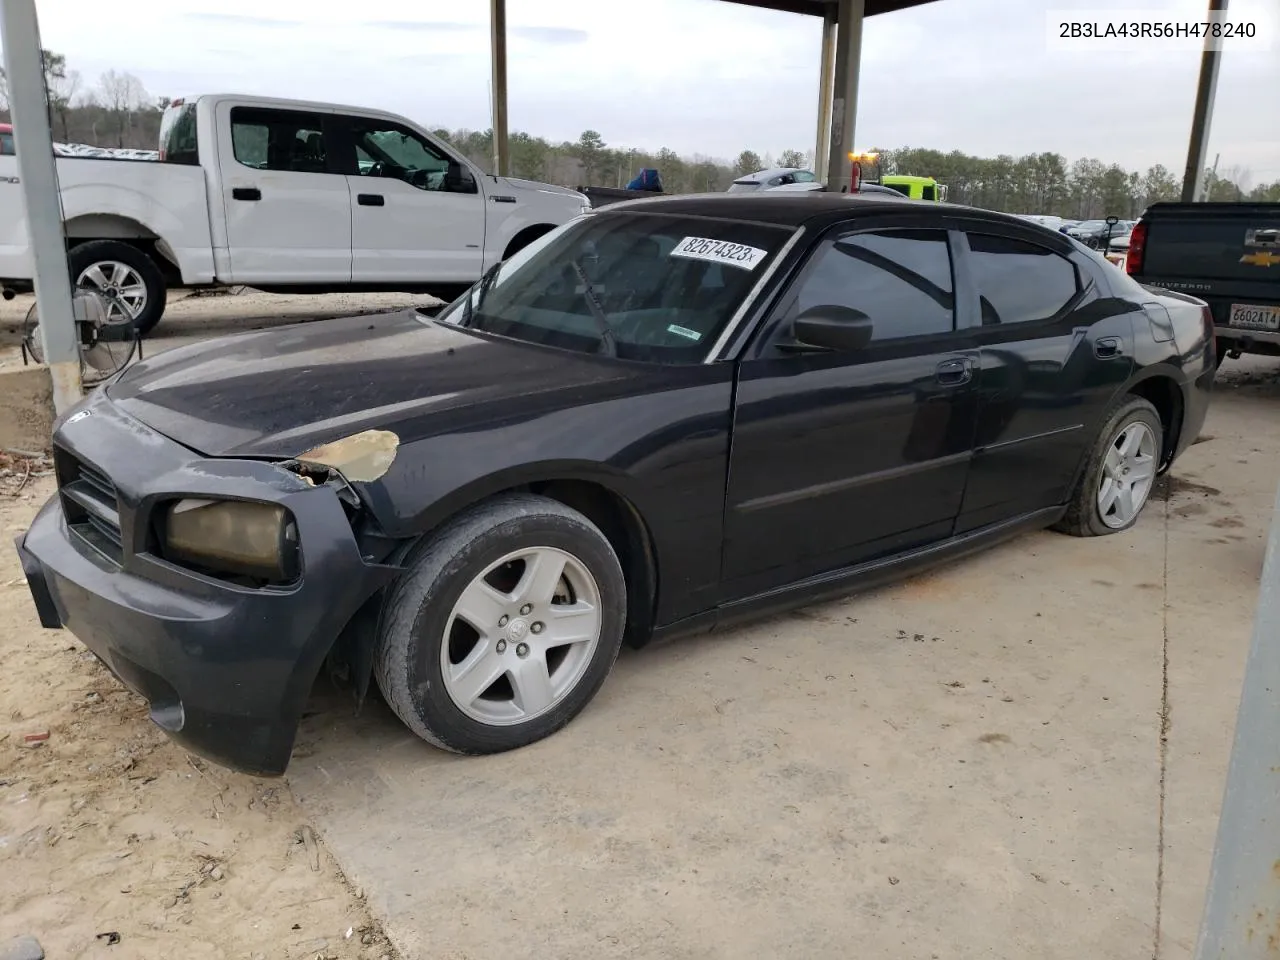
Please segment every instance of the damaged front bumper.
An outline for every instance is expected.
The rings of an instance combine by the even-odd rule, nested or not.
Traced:
[[[148,701],[151,718],[182,746],[228,767],[257,775],[279,775],[287,768],[300,718],[313,682],[331,646],[360,605],[396,572],[364,558],[335,488],[311,483],[274,464],[258,461],[203,458],[124,415],[99,393],[61,426],[53,439],[60,487],[16,545],[42,625],[68,628],[126,684]],[[158,505],[175,497],[254,499],[284,505],[296,521],[303,573],[288,586],[249,587],[206,576],[164,560],[155,548],[153,515]],[[109,515],[86,517],[65,489],[76,474],[115,498],[115,528]]]

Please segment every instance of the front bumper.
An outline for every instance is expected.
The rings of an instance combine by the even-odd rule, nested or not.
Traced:
[[[88,464],[113,484],[118,507],[120,550],[101,550],[69,523],[61,491],[42,508],[28,531],[17,539],[18,552],[43,626],[68,628],[127,685],[148,700],[151,718],[182,746],[228,767],[257,775],[279,775],[286,769],[309,690],[334,640],[360,605],[394,573],[394,569],[365,562],[337,495],[326,487],[312,487],[291,472],[261,461],[205,459],[120,413],[100,392],[62,425],[54,436],[55,461]],[[303,576],[289,587],[250,588],[219,581],[168,563],[149,550],[150,515],[157,503],[175,496],[232,497],[282,503],[294,515],[303,557]]]

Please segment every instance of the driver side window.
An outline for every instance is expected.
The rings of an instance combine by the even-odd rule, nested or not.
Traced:
[[[819,246],[802,277],[787,315],[788,321],[816,307],[834,307],[859,311],[871,320],[873,342],[950,333],[954,328],[955,297],[947,235],[944,230],[898,229],[850,234]],[[787,321],[779,333],[784,336],[791,326]]]
[[[359,176],[398,179],[424,191],[453,192],[474,192],[474,182],[468,190],[459,178],[450,176],[451,159],[416,133],[399,125],[380,121],[351,118],[350,123],[357,170]]]

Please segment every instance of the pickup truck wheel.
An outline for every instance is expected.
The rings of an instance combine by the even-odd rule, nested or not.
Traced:
[[[1097,536],[1117,533],[1134,525],[1149,499],[1161,461],[1163,428],[1156,408],[1144,399],[1130,396],[1113,409],[1099,433],[1063,519],[1054,528],[1075,536]]]
[[[1215,338],[1215,369],[1220,368],[1227,356],[1230,346],[1229,342],[1220,338]]]
[[[375,677],[393,712],[417,735],[435,745],[461,754],[489,754],[524,746],[555,733],[582,710],[603,684],[622,646],[627,592],[620,562],[606,537],[587,517],[551,499],[523,494],[498,497],[460,514],[411,555],[406,572],[391,589],[384,608],[375,655]]]
[[[166,281],[160,269],[145,252],[126,243],[108,240],[96,240],[80,244],[70,251],[69,258],[71,272],[76,288],[100,292],[107,300],[107,322],[114,323],[130,320],[140,335],[148,334],[160,320],[166,306]]]

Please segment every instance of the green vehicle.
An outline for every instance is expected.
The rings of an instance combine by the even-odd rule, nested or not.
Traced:
[[[931,177],[904,175],[885,175],[880,178],[879,183],[883,186],[896,190],[913,199],[942,202],[946,200],[947,188]]]
[[[874,152],[850,152],[848,156],[853,166],[852,188],[856,191],[861,183],[877,184],[894,190],[912,199],[939,202],[946,201],[947,187],[931,177],[907,175],[881,175],[879,159],[879,154]]]

